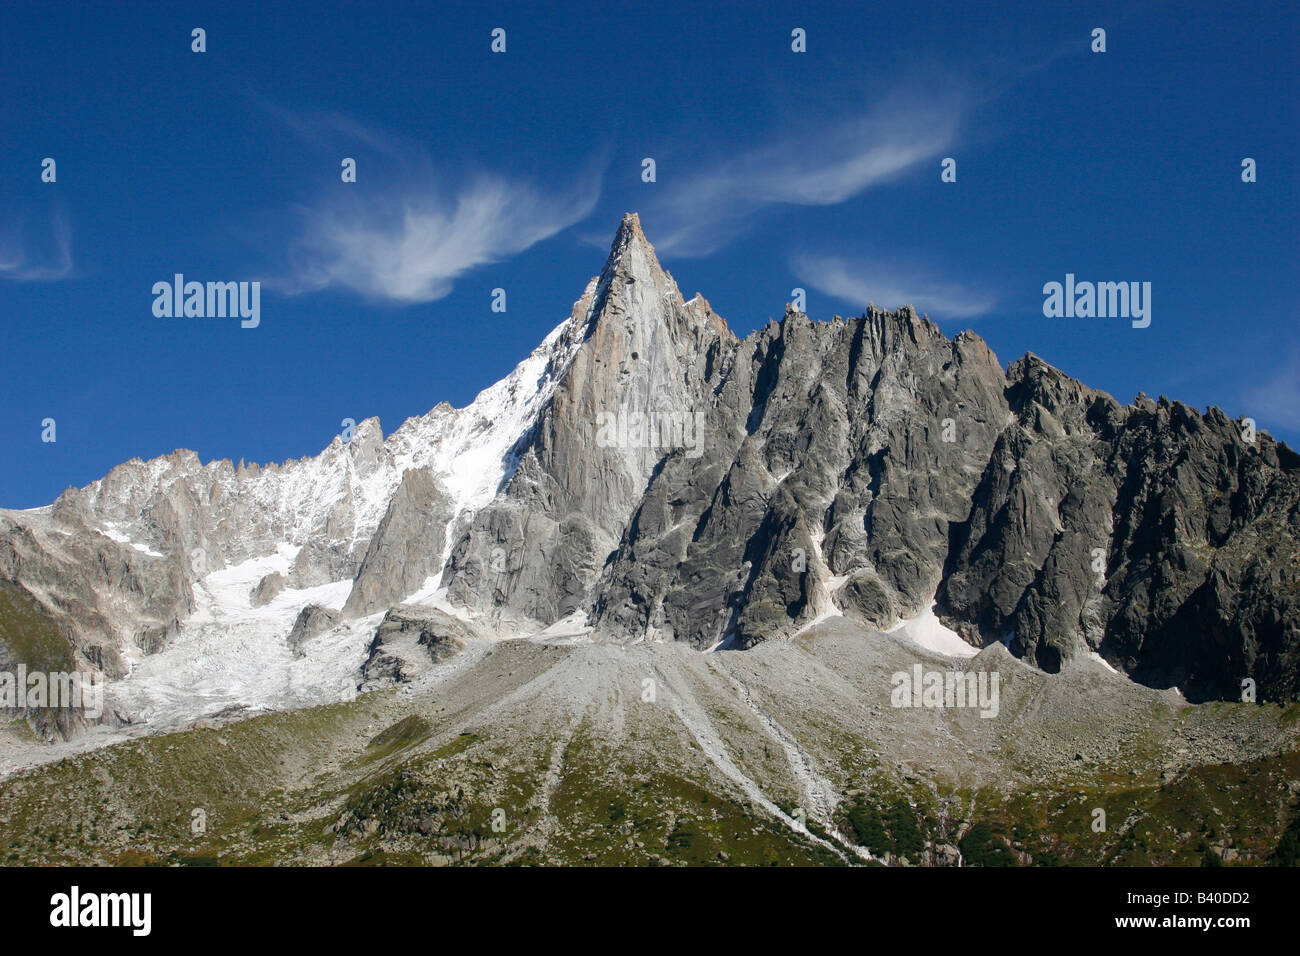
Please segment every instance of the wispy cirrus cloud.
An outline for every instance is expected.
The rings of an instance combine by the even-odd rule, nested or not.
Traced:
[[[55,281],[69,277],[73,271],[71,248],[71,229],[66,215],[61,212],[51,214],[49,241],[35,244],[17,222],[0,234],[0,278],[16,281]],[[31,251],[44,245],[40,252]]]
[[[289,109],[254,91],[245,89],[240,91],[244,97],[284,127],[307,142],[317,146],[330,145],[342,140],[350,140],[389,157],[410,156],[414,147],[411,143],[368,126],[346,115],[330,110],[299,112]]]
[[[284,242],[289,265],[282,275],[264,278],[266,287],[292,295],[340,287],[370,298],[401,304],[432,302],[450,294],[457,279],[476,267],[498,262],[523,251],[587,217],[600,197],[605,159],[600,155],[569,181],[568,188],[556,189],[537,181],[483,169],[451,173],[443,163],[436,169],[424,146],[331,112],[298,114],[251,92],[248,96],[269,115],[314,146],[331,149],[348,141],[368,149],[372,159],[362,162],[366,186],[341,184],[334,180],[292,211],[294,230]]]
[[[1300,349],[1294,349],[1289,356],[1272,374],[1257,384],[1243,390],[1242,397],[1245,414],[1256,419],[1261,428],[1282,428],[1290,430],[1300,430]]]
[[[954,91],[940,95],[894,93],[860,115],[810,123],[782,138],[659,185],[662,194],[645,205],[643,219],[652,223],[657,245],[663,251],[678,256],[706,256],[747,228],[758,213],[772,206],[828,206],[838,204],[897,177],[918,164],[939,157],[954,143],[967,98]]]
[[[938,320],[970,318],[988,313],[997,302],[995,295],[940,278],[909,267],[872,260],[831,255],[800,254],[793,258],[792,267],[801,280],[822,292],[857,306],[865,306],[872,302],[884,308],[895,308],[908,303]]]
[[[428,180],[380,196],[330,200],[300,209],[301,227],[290,248],[290,274],[285,280],[271,284],[290,294],[340,287],[371,297],[402,303],[432,302],[451,293],[455,280],[473,268],[500,261],[520,252],[587,217],[601,191],[599,177],[585,179],[569,193],[549,193],[532,184],[481,173],[459,190],[444,191]]]

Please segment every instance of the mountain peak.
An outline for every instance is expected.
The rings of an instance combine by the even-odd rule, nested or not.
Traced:
[[[662,319],[662,308],[668,302],[684,309],[685,302],[671,274],[661,266],[654,249],[642,230],[638,214],[633,211],[624,214],[601,272],[580,302],[586,305],[587,321],[583,337],[589,337],[611,306],[617,315],[631,320],[633,324],[654,323]]]
[[[638,212],[625,212],[622,218],[617,236],[616,242],[623,237],[627,235],[629,241],[631,237],[638,237],[644,241],[645,237],[641,225]]]
[[[676,291],[676,285],[659,263],[655,250],[643,232],[638,213],[628,211],[622,218],[601,275],[601,284],[605,285],[618,275],[633,281],[652,279],[658,280],[660,276],[665,276],[672,290]]]

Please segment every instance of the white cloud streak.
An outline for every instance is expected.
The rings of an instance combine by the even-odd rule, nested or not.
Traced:
[[[896,93],[862,116],[816,126],[696,172],[667,177],[667,169],[660,170],[662,197],[646,203],[643,218],[653,230],[659,249],[677,256],[705,256],[741,232],[757,212],[776,205],[827,206],[838,204],[900,175],[917,164],[940,156],[953,144],[962,111],[959,96],[923,101]]]
[[[367,297],[406,304],[435,301],[450,293],[457,278],[474,268],[499,261],[524,250],[588,216],[599,195],[599,177],[588,179],[569,195],[544,193],[536,186],[483,174],[456,195],[445,195],[428,183],[375,200],[371,198],[332,201],[301,210],[302,227],[290,250],[290,277],[270,284],[291,295],[341,286]]]
[[[306,142],[318,146],[334,145],[340,138],[359,143],[379,153],[396,158],[410,155],[417,147],[412,143],[373,129],[348,116],[332,111],[320,111],[301,113],[288,109],[253,91],[243,90],[242,95],[269,116]]]
[[[384,163],[368,163],[360,174],[366,185],[341,185],[336,178],[313,201],[296,207],[297,228],[286,241],[288,266],[283,275],[263,277],[265,287],[291,296],[341,287],[371,299],[401,304],[427,303],[450,294],[457,279],[472,269],[504,260],[586,218],[601,194],[603,159],[596,158],[562,190],[486,171],[453,177],[436,175],[426,147],[362,124],[333,111],[300,115],[252,92],[244,94],[270,116],[313,145],[334,149],[339,138],[363,145]]]
[[[1300,349],[1292,352],[1289,357],[1271,377],[1243,391],[1244,414],[1257,420],[1259,427],[1264,429],[1278,427],[1290,430],[1300,430]]]
[[[937,320],[970,318],[988,313],[996,303],[996,298],[990,294],[931,276],[874,261],[833,256],[798,255],[791,264],[801,279],[820,291],[862,308],[873,301],[879,307],[892,309],[909,303]]]
[[[0,240],[0,278],[16,281],[55,281],[69,277],[73,271],[71,248],[71,231],[66,215],[54,214],[51,219],[52,248],[46,256],[37,257],[27,251],[27,246],[17,235],[21,231],[14,227],[9,235]]]

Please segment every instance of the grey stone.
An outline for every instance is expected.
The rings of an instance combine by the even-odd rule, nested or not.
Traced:
[[[400,605],[389,610],[378,627],[370,645],[362,671],[363,680],[360,689],[367,690],[393,683],[408,682],[431,667],[463,652],[473,640],[481,639],[475,628],[441,610],[424,606]]]
[[[279,572],[272,572],[262,578],[250,593],[250,603],[252,607],[262,607],[268,604],[286,588],[286,578]]]
[[[341,622],[342,616],[340,612],[318,605],[313,604],[305,607],[299,612],[292,629],[287,638],[287,642],[293,650],[296,657],[304,656],[303,645],[315,637],[328,631]]]

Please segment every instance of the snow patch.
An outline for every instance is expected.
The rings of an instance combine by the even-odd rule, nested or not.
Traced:
[[[1119,674],[1119,672],[1111,665],[1096,651],[1091,650],[1087,652],[1087,657],[1103,666],[1107,670],[1113,674]]]
[[[528,639],[544,643],[559,643],[563,644],[590,643],[592,628],[588,623],[586,611],[579,609],[539,631],[530,635]]]
[[[942,624],[935,613],[936,602],[932,601],[928,608],[912,618],[899,621],[885,631],[888,633],[899,633],[921,647],[944,656],[958,658],[972,658],[980,651],[965,641],[956,633]]]
[[[820,624],[832,618],[843,617],[843,613],[840,608],[832,604],[830,608],[816,615],[813,619],[793,633],[790,637],[793,639],[805,633]],[[718,649],[716,645],[709,650]]]
[[[144,545],[134,542],[127,533],[121,530],[119,524],[112,522],[107,522],[98,532],[118,543],[127,545],[140,552],[155,557],[163,557],[163,554]],[[62,532],[66,535],[70,533]]]

